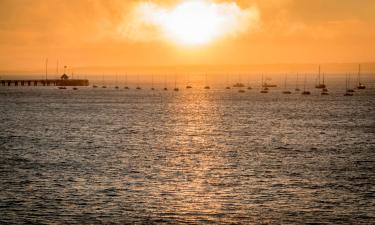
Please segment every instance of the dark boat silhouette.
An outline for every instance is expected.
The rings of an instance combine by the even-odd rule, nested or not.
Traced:
[[[268,87],[265,87],[264,84],[264,78],[262,73],[261,84],[261,89],[260,93],[266,94],[267,92],[268,94]]]
[[[291,94],[291,91],[285,89],[287,89],[287,75],[285,75],[284,86],[284,91],[281,92],[284,94]]]
[[[311,93],[311,92],[306,90],[307,75],[305,73],[304,86],[304,91],[300,94],[305,95],[310,95]]]
[[[358,82],[357,89],[366,89],[366,86],[365,85],[361,83],[361,66],[359,63],[358,76]]]
[[[326,88],[326,85],[324,84],[324,80],[323,78],[323,82],[322,84],[320,79],[321,77],[321,68],[319,64],[318,78],[317,76],[317,80],[318,82],[315,87],[315,88],[320,89]]]
[[[238,88],[246,87],[245,86],[245,85],[241,83],[237,83],[233,85],[233,87]]]
[[[264,82],[263,87],[268,88],[273,88],[278,86],[275,84],[270,84],[266,82]]]
[[[241,89],[237,92],[241,93],[245,93],[245,90]]]
[[[205,85],[204,89],[208,90],[209,88],[210,90],[210,85],[209,87],[207,79],[207,73],[205,76]]]
[[[345,96],[353,96],[353,94],[354,90],[349,88],[350,84],[350,74],[348,75],[347,73],[346,78],[346,91],[344,95]]]
[[[64,86],[60,86],[60,87],[57,88],[59,89],[68,89]]]
[[[299,84],[299,75],[297,72],[296,81],[296,86],[295,91],[298,92],[300,91]]]

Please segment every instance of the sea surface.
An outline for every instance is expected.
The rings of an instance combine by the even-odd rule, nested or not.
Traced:
[[[319,90],[310,87],[311,96],[303,96],[291,87],[292,95],[281,95],[281,88],[272,89],[269,94],[261,94],[258,87],[239,94],[237,89],[226,90],[220,86],[212,86],[210,90],[204,90],[202,86],[194,85],[192,89],[186,89],[180,84],[180,91],[164,91],[159,87],[153,92],[146,86],[141,90],[124,90],[122,85],[118,91],[109,85],[107,89],[87,87],[75,91],[71,89],[60,90],[55,87],[0,87],[0,224],[32,223],[43,224],[141,224],[302,224],[311,223],[344,224],[375,224],[375,82],[368,79],[367,90],[356,91],[352,97],[345,97],[342,82],[330,88],[330,96],[321,96]]]

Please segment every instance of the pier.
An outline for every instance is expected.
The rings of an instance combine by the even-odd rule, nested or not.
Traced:
[[[89,80],[85,79],[69,79],[69,77],[65,74],[61,76],[61,79],[35,79],[15,80],[0,80],[1,87],[2,86],[89,86]]]

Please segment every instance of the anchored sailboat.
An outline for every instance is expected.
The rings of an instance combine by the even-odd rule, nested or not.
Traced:
[[[263,94],[268,93],[268,86],[267,88],[264,84],[264,77],[262,73],[261,80],[261,89],[260,93],[265,93]]]
[[[207,79],[207,74],[205,74],[205,85],[204,89],[210,89],[210,85],[209,87]]]
[[[307,76],[305,73],[304,86],[304,92],[303,90],[302,95],[310,95],[311,93],[311,92],[306,90]]]
[[[353,92],[355,92],[351,89],[349,89],[350,84],[350,74],[348,75],[347,73],[346,76],[346,91],[344,95],[345,96],[353,96]]]
[[[291,94],[291,91],[287,90],[287,74],[285,74],[284,87],[284,91],[281,93],[286,94]]]
[[[321,76],[321,67],[319,64],[319,70],[317,80],[318,82],[315,87],[318,89],[321,89],[326,88],[325,84],[320,82],[322,81],[320,80]]]
[[[365,85],[361,83],[361,66],[359,63],[358,74],[358,82],[357,89],[366,89],[366,86]]]

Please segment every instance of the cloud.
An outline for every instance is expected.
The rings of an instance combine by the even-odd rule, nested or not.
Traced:
[[[260,18],[260,13],[257,7],[253,6],[246,8],[242,8],[235,2],[217,2],[210,0],[203,0],[199,1],[193,0],[185,0],[173,5],[166,5],[150,2],[141,2],[135,5],[123,23],[119,27],[119,32],[124,37],[134,41],[147,41],[165,40],[181,42],[189,42],[197,44],[204,43],[214,39],[236,37],[258,29]]]

